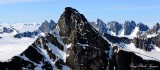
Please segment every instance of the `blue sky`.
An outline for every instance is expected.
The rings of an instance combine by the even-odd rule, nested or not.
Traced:
[[[75,8],[81,13],[85,15],[89,22],[90,21],[96,21],[97,17],[98,18],[102,19],[106,23],[110,21],[117,21],[121,23],[122,23],[127,20],[133,20],[137,22],[142,22],[146,24],[152,25],[156,23],[156,22],[160,22],[160,0],[84,0],[86,1],[82,0],[0,0],[0,22],[16,23],[18,22],[25,23],[36,22],[40,23],[44,21],[44,20],[48,20],[52,19],[57,22],[60,16],[63,12],[65,7],[69,6]]]

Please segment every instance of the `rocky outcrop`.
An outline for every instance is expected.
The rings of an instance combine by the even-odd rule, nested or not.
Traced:
[[[154,43],[151,38],[136,38],[132,39],[132,42],[135,44],[136,48],[144,49],[145,51],[149,51],[153,50],[155,46]]]
[[[117,36],[119,32],[122,28],[122,25],[115,21],[112,21],[107,24],[110,30],[116,33]]]
[[[11,33],[15,31],[15,32],[19,32],[15,29],[13,28],[2,27],[4,28],[0,29],[0,34],[7,33]]]
[[[135,28],[136,27],[136,23],[134,21],[128,22],[130,21],[125,21],[125,23],[123,25],[124,31],[124,35],[130,35],[131,33]]]
[[[157,34],[160,28],[160,24],[158,22],[157,24],[152,27],[154,28],[151,28],[148,32],[147,30],[147,34],[152,34],[156,33]]]
[[[110,70],[158,70],[160,66],[160,63],[156,61],[148,60],[144,60],[140,57],[135,54],[135,53],[123,51],[124,50],[120,50],[117,54],[117,52],[113,52],[112,55],[112,59],[110,59],[109,63],[110,61],[108,68]]]
[[[160,41],[159,43],[160,39],[160,35],[158,35],[154,37],[151,37],[151,39],[156,46],[160,48]]]
[[[140,22],[141,23],[139,23],[135,26],[139,27],[139,30],[142,31],[146,31],[150,29],[148,26]]]
[[[144,39],[150,39],[152,42],[151,44],[154,44],[155,46],[160,47],[160,44],[159,41],[160,41],[160,24],[158,23],[152,27],[152,28],[147,31],[142,36],[139,37]],[[149,44],[150,44],[150,43]]]
[[[116,36],[121,35],[131,35],[135,37],[139,36],[146,32],[148,29],[149,31],[149,27],[146,25],[140,22],[141,23],[136,24],[135,21],[125,21],[124,24],[121,24],[116,21],[112,21],[107,23],[107,24],[102,21],[103,20],[97,19],[97,22],[90,22],[90,23],[95,29],[101,33],[101,34],[106,33]],[[135,32],[137,33],[132,33]]]
[[[116,43],[121,43],[122,42],[127,44],[131,43],[132,39],[129,39],[125,37],[118,37],[110,35],[111,34],[104,33],[103,35],[106,39],[107,37],[107,41],[108,39],[111,43],[115,44]]]
[[[20,38],[24,37],[33,38],[39,34],[39,32],[37,31],[30,32],[28,31],[23,33],[19,33],[15,35],[14,34],[14,38]]]
[[[105,24],[101,19],[97,19],[97,21],[95,22],[90,22],[91,25],[98,31],[102,34],[103,33],[110,33],[110,31],[107,25],[106,26],[106,22]]]
[[[52,29],[53,31],[54,26],[55,28],[56,23],[52,20],[50,22],[46,21],[42,23],[42,24],[37,30],[33,31],[32,32],[28,31],[22,33],[18,33],[14,35],[14,38],[23,38],[24,37],[33,38],[37,36],[41,36],[41,33],[49,33]]]
[[[51,29],[52,31],[56,23],[52,20],[50,22],[46,21],[42,23],[42,25],[37,29],[41,32],[46,33],[48,33]]]

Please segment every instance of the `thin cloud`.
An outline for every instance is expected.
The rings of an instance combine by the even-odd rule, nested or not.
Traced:
[[[82,10],[86,12],[86,11],[89,12],[94,12],[107,11],[130,11],[135,10],[133,11],[146,10],[160,10],[160,7],[158,6],[134,6],[120,5],[117,5],[113,6],[106,6],[104,9],[104,7],[96,9],[91,8],[93,9],[88,9]]]
[[[82,11],[93,12],[103,11],[107,11],[120,10],[127,10],[131,7],[127,6],[120,5],[117,5],[113,6],[108,6],[96,9],[86,9]]]

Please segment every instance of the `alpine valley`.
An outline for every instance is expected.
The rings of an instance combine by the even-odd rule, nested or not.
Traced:
[[[141,22],[137,23],[134,21],[125,21],[124,23],[120,23],[116,21],[112,21],[105,24],[101,19],[97,19],[97,21],[88,21],[83,14],[79,13],[76,9],[70,7],[66,7],[64,11],[60,17],[57,23],[52,20],[50,21],[45,21],[41,24],[35,24],[37,23],[31,24],[5,24],[7,23],[0,24],[0,44],[4,44],[3,41],[7,40],[11,43],[12,49],[18,45],[22,47],[15,48],[22,50],[11,55],[0,52],[0,55],[3,60],[1,58],[0,65],[0,70],[160,70],[160,24],[156,23],[153,27],[149,27]],[[15,41],[17,45],[13,44]],[[8,56],[11,57],[4,58]],[[4,45],[0,45],[3,47]],[[1,51],[1,47],[0,50]]]

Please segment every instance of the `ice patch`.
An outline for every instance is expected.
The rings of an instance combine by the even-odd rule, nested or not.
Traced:
[[[148,34],[147,37],[148,38],[156,37],[158,34],[154,33],[155,34],[150,35],[152,34]]]
[[[83,49],[87,49],[85,48],[90,45],[87,44],[84,44],[76,43],[83,47]]]
[[[67,48],[70,48],[72,44],[71,43],[65,46],[67,46]]]
[[[127,51],[132,52],[141,57],[145,60],[153,60],[160,61],[160,55],[156,55],[159,54],[160,54],[160,52],[158,51],[154,51],[148,52],[141,49],[135,47],[133,43],[127,44],[123,44],[123,43],[119,45],[121,46],[120,49],[123,50]],[[123,47],[123,48],[122,49],[122,47]]]
[[[134,31],[130,34],[130,36],[137,37],[137,33],[139,32],[139,27],[135,27]]]

